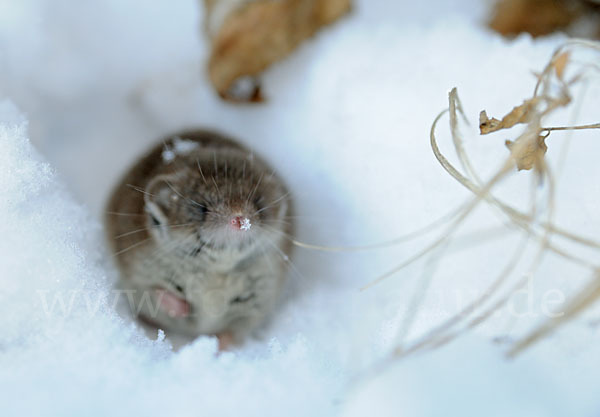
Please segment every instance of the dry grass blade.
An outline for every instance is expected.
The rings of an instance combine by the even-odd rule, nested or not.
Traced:
[[[430,331],[424,336],[419,339],[406,348],[399,346],[395,351],[396,356],[403,357],[420,350],[435,345],[437,346],[441,340],[451,341],[454,337],[449,336],[449,332],[486,303],[501,287],[505,282],[507,278],[513,271],[524,253],[524,249],[528,241],[525,237],[516,248],[514,254],[496,279],[483,291],[482,295],[477,298],[457,313]],[[490,310],[495,312],[495,309]]]
[[[406,234],[390,240],[369,245],[351,246],[330,246],[310,244],[294,239],[291,240],[292,244],[298,247],[326,252],[354,252],[374,250],[394,246],[427,234],[431,231],[435,230],[444,224],[449,222],[461,212],[462,212],[463,206],[461,206],[452,210],[430,223],[420,228]]]
[[[596,270],[592,276],[590,281],[571,301],[560,316],[546,321],[520,341],[515,344],[508,353],[509,357],[514,357],[529,347],[549,334],[561,325],[572,320],[600,298],[600,271]]]
[[[438,239],[419,253],[375,281],[378,282],[396,272],[401,268],[437,249],[452,238],[458,226],[468,217],[475,206],[481,201],[485,201],[508,221],[508,225],[522,230],[525,237],[523,246],[535,241],[537,247],[524,277],[534,276],[545,256],[549,253],[594,271],[593,281],[569,303],[562,317],[545,322],[532,332],[516,342],[509,355],[516,355],[574,317],[600,297],[600,275],[597,263],[551,242],[556,236],[587,248],[600,249],[600,244],[594,240],[560,228],[553,223],[555,199],[554,192],[554,178],[545,159],[547,149],[546,140],[552,131],[594,129],[600,128],[600,123],[572,126],[542,127],[543,118],[558,108],[565,107],[571,103],[570,87],[582,80],[585,73],[583,70],[567,80],[572,64],[573,49],[600,51],[600,44],[588,41],[574,40],[557,49],[548,63],[538,75],[533,95],[514,108],[500,120],[488,117],[484,110],[480,115],[480,131],[482,135],[523,124],[527,127],[512,141],[505,141],[511,156],[500,163],[500,167],[489,181],[481,181],[467,155],[458,126],[458,113],[462,113],[462,107],[455,88],[449,94],[449,108],[437,116],[432,125],[430,136],[431,147],[436,158],[446,172],[475,195]],[[526,284],[528,278],[517,279],[509,289],[500,294],[500,288],[508,283],[508,278],[515,270],[516,265],[521,261],[524,248],[519,247],[498,276],[481,296],[472,301],[469,305],[417,340],[405,346],[401,345],[395,351],[396,356],[404,357],[414,352],[440,347],[483,323],[496,311],[508,302],[516,291]],[[546,183],[547,195],[542,220],[535,206],[538,191],[533,186],[530,213],[522,212],[496,198],[492,192],[496,185],[513,171],[514,165],[519,170],[532,170],[534,184]],[[440,151],[435,135],[436,126],[445,112],[449,112],[450,128],[455,152],[465,174],[461,173]],[[584,63],[579,66],[585,70],[594,69],[593,65]],[[407,319],[409,323],[414,317],[411,313]],[[486,304],[490,305],[475,315]]]
[[[542,128],[543,131],[551,132],[552,131],[556,131],[577,130],[596,129],[600,129],[600,123],[595,123],[593,124],[582,125],[576,126],[552,127]]]

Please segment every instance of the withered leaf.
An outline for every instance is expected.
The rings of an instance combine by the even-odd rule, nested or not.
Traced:
[[[255,79],[265,69],[289,55],[302,43],[321,29],[334,22],[350,11],[352,0],[203,0],[206,6],[205,25],[211,44],[211,52],[208,61],[208,75],[216,91],[225,99],[236,101],[261,101],[260,89],[247,89],[240,91],[247,93],[242,95],[235,84],[237,80],[250,77]]]
[[[535,37],[549,34],[566,27],[573,23],[585,10],[583,1],[533,0],[496,0],[493,12],[489,26],[493,29],[505,36],[512,36],[526,31]]]
[[[480,134],[484,135],[493,132],[503,129],[510,128],[519,123],[527,123],[538,101],[537,97],[532,99],[526,100],[519,106],[515,107],[506,115],[500,120],[494,118],[489,119],[484,109],[480,114]]]
[[[539,162],[544,158],[547,150],[547,146],[545,143],[545,136],[538,136],[537,138],[525,137],[520,138],[515,141],[506,140],[505,144],[510,151],[513,159],[515,160],[518,170],[530,170],[534,167],[539,166]]]
[[[485,110],[482,110],[480,113],[479,120],[480,134],[486,134],[498,130],[498,125],[502,122],[495,118],[489,119]]]

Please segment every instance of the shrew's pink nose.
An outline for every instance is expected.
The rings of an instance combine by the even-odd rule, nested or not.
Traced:
[[[239,216],[235,216],[230,220],[230,224],[233,228],[237,230],[246,231],[250,229],[251,225],[250,220],[246,217]]]

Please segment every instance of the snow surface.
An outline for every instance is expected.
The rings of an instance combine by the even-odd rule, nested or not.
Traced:
[[[414,2],[358,0],[353,14],[300,48],[293,56],[268,71],[263,78],[267,102],[260,106],[237,106],[219,101],[201,71],[207,48],[197,32],[201,15],[194,0],[169,1],[107,0],[93,2],[25,0],[0,0],[0,273],[0,407],[2,416],[161,415],[186,416],[442,416],[592,416],[600,414],[597,392],[600,368],[597,310],[588,313],[512,362],[505,359],[506,345],[545,317],[544,295],[559,289],[569,295],[586,281],[586,271],[548,255],[531,285],[531,298],[524,292],[512,307],[522,315],[501,311],[485,324],[446,348],[391,362],[388,354],[401,341],[416,337],[457,310],[495,278],[519,240],[513,233],[463,248],[448,248],[440,263],[426,258],[365,292],[358,289],[414,253],[433,236],[378,251],[338,254],[297,249],[287,300],[259,337],[231,353],[215,356],[217,341],[205,336],[174,351],[169,332],[148,337],[131,320],[116,313],[117,294],[110,289],[116,273],[104,248],[100,220],[109,189],[133,159],[166,134],[194,126],[210,127],[234,135],[262,154],[279,170],[294,192],[300,240],[319,244],[352,245],[377,242],[408,233],[440,217],[469,195],[440,169],[429,148],[429,128],[435,115],[447,105],[447,92],[456,85],[471,121],[484,107],[490,115],[502,115],[532,92],[531,71],[543,67],[554,48],[566,39],[560,35],[534,41],[525,35],[509,42],[487,31],[482,24],[489,4],[475,0]],[[594,237],[600,233],[597,132],[581,132],[569,145],[567,162],[559,173],[557,219],[565,228]],[[475,166],[486,178],[506,154],[503,135],[481,138],[465,128]],[[575,122],[598,122],[599,82],[590,83]],[[436,263],[437,271],[410,327],[405,325],[420,278]],[[464,233],[500,225],[491,211],[478,210]],[[499,189],[503,197],[521,201],[526,180],[517,176]],[[558,134],[549,141],[548,159],[555,164],[565,152]],[[442,151],[451,150],[447,129],[439,128]],[[558,123],[572,120],[570,111],[557,115]],[[518,265],[519,275],[528,273],[528,261]]]
[[[183,140],[176,136],[173,140],[173,147],[171,148],[166,145],[162,153],[162,157],[164,162],[169,163],[178,155],[185,155],[195,149],[198,145],[196,142]]]

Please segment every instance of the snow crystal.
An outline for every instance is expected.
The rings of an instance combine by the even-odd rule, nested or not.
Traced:
[[[184,140],[178,137],[174,137],[173,142],[173,147],[166,146],[162,153],[162,158],[165,163],[169,163],[173,161],[176,156],[180,156],[185,155],[189,153],[198,147],[198,143],[188,140]]]
[[[155,339],[159,342],[163,342],[165,339],[165,335],[164,330],[160,329],[158,329],[157,334],[157,339]]]
[[[247,218],[243,218],[240,225],[240,229],[246,231],[250,229],[252,225],[251,224],[249,219]]]
[[[168,163],[172,162],[175,159],[176,155],[172,150],[166,147],[165,148],[162,153],[163,162]]]

